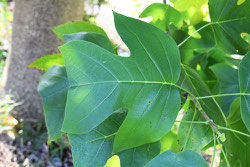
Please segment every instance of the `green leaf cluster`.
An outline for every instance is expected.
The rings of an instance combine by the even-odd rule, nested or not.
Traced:
[[[43,101],[44,111],[50,142],[59,139],[66,134],[72,147],[74,166],[120,166],[124,167],[137,166],[178,166],[199,167],[208,165],[199,152],[211,147],[216,149],[219,144],[221,151],[221,166],[250,166],[249,162],[250,98],[250,61],[249,42],[245,39],[250,30],[250,1],[239,2],[235,0],[210,0],[190,1],[172,0],[173,6],[157,3],[151,5],[142,12],[140,18],[153,17],[150,23],[145,22],[113,12],[116,30],[132,54],[128,57],[117,56],[116,47],[109,39],[104,30],[95,25],[80,21],[68,23],[54,28],[53,31],[66,43],[58,48],[61,53],[42,57],[29,66],[46,71],[39,84],[38,89]],[[209,9],[206,15],[205,9]]]

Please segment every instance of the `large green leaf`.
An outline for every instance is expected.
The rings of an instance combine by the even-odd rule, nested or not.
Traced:
[[[187,149],[195,151],[199,151],[207,145],[213,140],[213,134],[209,125],[194,123],[197,121],[206,121],[201,113],[196,110],[192,102],[190,104],[182,119],[183,122],[180,124],[177,137],[178,143],[178,149],[180,150]],[[190,122],[193,121],[193,123],[188,123],[186,122]]]
[[[202,156],[195,152],[190,150],[185,150],[184,152],[180,152],[176,154],[171,151],[173,150],[169,150],[157,156],[148,163],[145,167],[185,167],[208,167],[207,163],[206,162]]]
[[[94,44],[84,41],[74,41],[66,44],[60,48],[65,60],[66,68],[70,84],[67,101],[65,117],[62,130],[66,132],[78,134],[87,133],[97,126],[116,110],[123,107],[127,107],[129,111],[128,115],[119,130],[115,140],[114,153],[123,150],[159,140],[170,130],[175,120],[179,110],[180,104],[180,98],[178,90],[173,84],[178,80],[180,73],[180,61],[179,52],[176,44],[167,34],[150,24],[115,13],[116,29],[129,48],[131,53],[131,57],[121,57],[113,54],[105,50]],[[144,31],[140,31],[143,27]]]
[[[239,69],[239,80],[240,92],[248,94],[248,95],[241,96],[241,111],[242,119],[249,131],[250,131],[250,52],[248,52],[243,59],[240,64]]]
[[[218,46],[226,52],[228,53],[232,53],[245,54],[249,49],[249,44],[241,37],[241,33],[246,33],[250,34],[250,9],[249,11],[250,5],[250,1],[248,0],[247,0],[243,3],[239,5],[237,3],[238,0],[209,0],[209,11],[213,29],[214,29],[214,34],[216,41],[217,46]]]
[[[73,161],[75,167],[80,167],[84,166],[89,167],[103,167],[108,159],[112,156],[113,143],[115,134],[122,123],[127,113],[123,111],[118,111],[113,114],[97,127],[90,132],[86,134],[79,135],[71,134],[68,135],[71,146],[72,144]],[[118,155],[121,161],[121,165],[124,167],[131,167],[133,166],[142,167],[153,158],[160,153],[160,141],[148,144],[138,147],[121,152]]]
[[[220,93],[222,94],[239,93],[238,73],[238,72],[239,71],[233,68],[233,67],[223,63],[220,63],[210,67],[213,72],[214,72],[219,81],[220,85]],[[218,102],[225,113],[229,114],[230,107],[232,103],[237,97],[238,96],[227,96],[223,97],[219,97],[218,99]]]
[[[46,71],[50,68],[55,65],[64,65],[64,61],[61,54],[55,54],[51,55],[48,55],[41,57],[36,60],[31,64],[27,67],[31,68],[35,68]]]
[[[169,25],[172,24],[179,28],[183,25],[183,19],[181,13],[169,5],[164,4],[160,3],[153,3],[144,10],[140,15],[141,18],[152,17],[153,17],[152,21],[150,23],[154,25],[164,31],[166,31],[167,30]]]
[[[54,66],[48,70],[43,76],[39,84],[38,89],[43,101],[43,106],[44,110],[45,120],[48,131],[49,141],[52,141],[57,139],[61,137],[62,133],[60,130],[61,130],[62,124],[64,117],[65,106],[66,102],[68,87],[69,87],[68,80],[65,68],[64,66]]]
[[[228,161],[232,167],[245,167],[250,165],[250,153],[249,155],[250,149],[250,138],[246,136],[236,133],[229,131],[225,131],[226,138],[227,140],[223,143],[224,145]],[[228,126],[232,129],[248,134],[250,134],[249,133],[241,118],[240,105],[240,98],[237,98],[232,104],[230,110],[230,112],[228,118]]]
[[[112,53],[116,53],[114,52],[114,48],[112,44],[108,38],[98,33],[94,32],[81,32],[77,33],[69,34],[64,35],[64,39],[66,43],[77,40],[81,40],[88,41],[94,43],[99,46],[103,48],[104,48]]]
[[[53,27],[53,31],[60,39],[64,40],[64,35],[67,34],[71,34],[81,32],[95,32],[105,36],[106,38],[107,36],[107,35],[103,29],[93,24],[87,23],[89,22],[81,21],[73,21],[75,22],[71,22],[61,25],[58,26],[54,28]]]

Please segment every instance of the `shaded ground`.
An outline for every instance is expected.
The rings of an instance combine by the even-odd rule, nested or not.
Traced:
[[[51,146],[49,146],[45,143],[41,144],[39,148],[34,149],[35,147],[32,143],[31,141],[25,142],[22,146],[19,144],[17,144],[19,139],[15,139],[11,138],[5,133],[1,133],[0,136],[0,166],[3,167],[20,167],[18,166],[25,167],[73,167],[71,152],[69,148],[66,148],[60,149],[60,147],[56,148],[54,143],[54,147],[52,151],[50,149]]]
[[[15,149],[15,148],[11,143],[13,142],[13,138],[12,140],[7,134],[0,134],[0,162],[1,166],[12,167],[17,167],[19,166],[17,162],[15,162],[15,155],[13,153]]]

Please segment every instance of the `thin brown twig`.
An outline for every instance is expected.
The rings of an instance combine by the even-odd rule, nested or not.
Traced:
[[[197,102],[194,97],[190,96],[191,101],[192,101],[197,109],[198,110],[199,110],[204,117],[206,119],[213,129],[215,133],[216,133],[220,132],[218,130],[218,126],[214,123],[212,119],[211,120],[207,114],[206,114],[204,110],[203,111]]]

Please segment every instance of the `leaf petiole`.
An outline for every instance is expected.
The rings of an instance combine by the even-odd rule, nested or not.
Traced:
[[[239,131],[232,129],[224,127],[218,125],[218,129],[221,129],[231,131],[245,136],[250,137],[250,135],[242,132],[240,131]]]
[[[232,93],[230,94],[224,94],[214,95],[206,96],[196,97],[196,99],[201,99],[210,98],[219,97],[230,96],[234,96],[241,95],[250,96],[250,94],[248,93]]]

